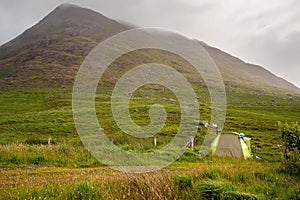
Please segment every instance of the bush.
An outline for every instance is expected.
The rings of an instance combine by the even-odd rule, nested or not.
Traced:
[[[282,135],[282,139],[284,143],[285,147],[286,147],[291,151],[300,151],[300,127],[298,123],[299,122],[295,122],[291,123],[292,124],[278,122],[277,125],[278,129],[281,131]]]
[[[283,161],[285,169],[291,174],[295,174],[299,175],[300,173],[300,127],[298,123],[299,122],[290,123],[292,124],[278,122],[277,126],[282,133],[282,139],[284,143],[285,149],[285,155],[284,153],[285,160]]]

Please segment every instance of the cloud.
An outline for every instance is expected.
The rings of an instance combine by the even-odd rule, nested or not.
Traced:
[[[260,36],[253,37],[248,40],[248,46],[246,43],[241,49],[241,53],[248,57],[248,60],[257,63],[265,63],[264,67],[268,69],[277,75],[291,81],[296,85],[300,86],[300,59],[299,55],[300,43],[300,31],[290,34],[282,39],[275,33],[273,34],[269,33],[268,37]]]
[[[236,18],[235,22],[237,29],[234,38],[236,42],[234,46],[231,47],[235,53],[247,61],[262,65],[277,75],[282,77],[294,83],[299,87],[300,85],[300,65],[299,51],[300,47],[300,26],[299,22],[300,16],[300,6],[298,2],[294,1],[274,1],[271,5],[267,6],[262,3],[260,7],[250,7]],[[254,4],[253,6],[258,6]]]

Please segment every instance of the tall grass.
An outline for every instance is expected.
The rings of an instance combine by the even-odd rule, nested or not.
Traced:
[[[129,174],[112,170],[107,168],[83,169],[42,168],[21,170],[2,170],[2,175],[0,179],[2,184],[0,191],[1,195],[0,199],[138,199],[220,199],[299,199],[300,192],[299,187],[299,181],[295,177],[280,173],[272,168],[268,167],[257,168],[256,163],[243,169],[230,168],[230,166],[224,166],[206,165],[202,167],[194,168],[190,173],[184,170],[181,171],[176,168],[144,174]],[[14,177],[17,181],[3,181],[9,177]]]
[[[0,166],[4,167],[25,166],[35,165],[40,166],[47,166],[70,167],[88,167],[101,166],[101,163],[91,156],[89,152],[80,144],[72,143],[73,144],[63,143],[56,145],[36,145],[20,144],[16,144],[0,145]]]

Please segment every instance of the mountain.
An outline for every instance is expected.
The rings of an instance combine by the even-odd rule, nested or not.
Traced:
[[[225,85],[230,86],[241,86],[248,87],[250,90],[252,85],[258,89],[262,86],[269,88],[271,87],[284,89],[300,93],[300,89],[291,83],[282,78],[278,77],[269,71],[260,66],[247,63],[216,48],[203,44],[202,45],[210,55],[218,67],[222,75]]]
[[[54,10],[39,22],[16,38],[0,47],[0,85],[9,85],[21,87],[55,87],[63,85],[68,85],[72,84],[80,64],[84,58],[98,43],[115,34],[131,28],[91,10],[68,4],[62,4]]]
[[[38,23],[13,40],[3,45],[0,50],[0,58],[5,59],[21,50],[25,50],[26,48],[33,49],[41,47],[46,47],[55,50],[65,50],[66,52],[70,52],[69,48],[61,49],[54,49],[60,46],[53,46],[66,40],[70,40],[81,39],[82,41],[95,42],[97,43],[111,36],[112,35],[130,28],[129,26],[121,24],[89,9],[83,8],[68,4],[62,4],[54,10]],[[71,54],[80,55],[77,51]]]
[[[113,35],[120,32],[131,29],[134,27],[128,23],[112,20],[92,10],[69,4],[63,4],[55,9],[39,22],[16,38],[0,47],[0,87],[8,87],[6,86],[31,88],[32,87],[63,87],[72,85],[78,69],[85,56],[100,42]],[[228,89],[235,87],[242,87],[252,89],[278,88],[300,93],[300,89],[290,83],[259,66],[248,64],[218,49],[201,42],[204,47],[211,56],[219,68]]]

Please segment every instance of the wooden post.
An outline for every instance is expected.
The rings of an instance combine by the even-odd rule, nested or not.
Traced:
[[[52,142],[51,143],[52,139],[50,138],[48,138],[48,145],[50,146]]]
[[[194,136],[190,136],[190,146],[191,150],[194,150]]]
[[[158,137],[154,136],[154,146],[157,146],[157,138]]]

